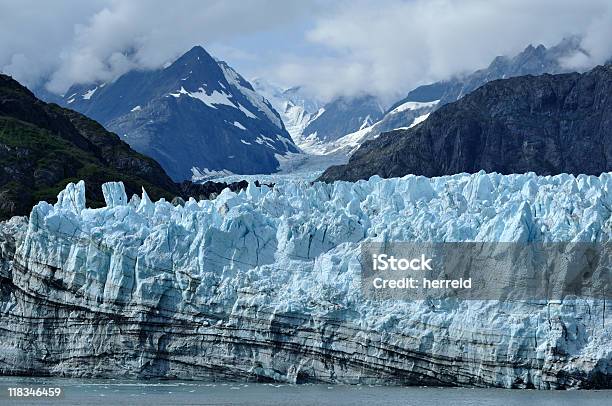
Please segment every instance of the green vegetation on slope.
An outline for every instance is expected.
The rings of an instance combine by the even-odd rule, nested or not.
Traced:
[[[101,184],[110,181],[121,181],[125,184],[128,195],[141,192],[143,186],[153,199],[165,198],[170,200],[179,193],[179,186],[172,181],[155,161],[134,151],[116,135],[107,131],[98,123],[78,113],[55,105],[41,102],[30,92],[8,76],[0,75],[0,219],[5,219],[14,215],[27,215],[34,204],[41,200],[54,202],[58,193],[69,183],[85,179],[87,203],[89,207],[101,207],[104,203]]]

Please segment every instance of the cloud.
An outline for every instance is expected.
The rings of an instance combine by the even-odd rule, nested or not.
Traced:
[[[569,67],[582,68],[603,62],[612,55],[612,6],[608,0],[339,0],[333,2],[318,0],[289,1],[283,0],[183,0],[170,3],[166,0],[61,0],[50,2],[31,0],[0,0],[0,71],[7,72],[31,87],[45,83],[48,89],[61,94],[70,84],[112,80],[128,70],[156,68],[175,58],[196,44],[200,44],[236,67],[245,76],[255,75],[290,86],[301,85],[310,93],[325,100],[341,95],[375,94],[391,102],[418,85],[484,67],[497,55],[514,55],[530,44],[554,45],[565,37],[578,34],[584,36],[583,47],[589,52],[562,61]]]
[[[145,69],[158,67],[199,43],[205,47],[286,24],[308,12],[311,4],[278,0],[244,0],[237,2],[218,0],[183,0],[170,3],[164,0],[120,0],[92,1],[68,0],[53,2],[21,2],[0,0],[0,69],[31,85],[35,85],[43,79],[48,79],[47,88],[52,91],[61,92],[74,83],[111,80],[131,69]]]
[[[573,35],[584,35],[583,45],[591,57],[582,56],[564,62],[575,67],[587,67],[603,62],[612,55],[612,23],[611,6],[608,0],[575,1],[559,0],[500,0],[496,1],[474,0],[418,0],[412,1],[386,0],[372,1],[355,0],[336,4],[332,12],[320,18],[306,35],[308,40],[336,54],[322,59],[291,57],[280,63],[275,73],[287,83],[302,83],[327,98],[340,94],[372,93],[392,99],[403,94],[418,85],[487,66],[496,55],[515,55],[529,44],[554,45],[564,38]]]
[[[18,3],[5,0],[0,0],[0,71],[13,75],[21,81],[30,85],[36,85],[43,78],[51,74],[57,65],[59,52],[74,34],[73,22],[82,16],[92,13],[100,6],[100,1],[84,1],[43,3],[35,0],[23,0]]]

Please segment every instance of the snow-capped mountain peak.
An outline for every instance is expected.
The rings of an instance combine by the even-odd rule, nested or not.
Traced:
[[[152,157],[160,162],[174,180],[191,179],[195,167],[201,174],[227,171],[240,174],[269,173],[276,171],[279,164],[277,156],[298,152],[278,113],[270,102],[255,90],[251,84],[225,62],[216,60],[200,46],[195,46],[166,67],[148,71],[130,71],[109,84],[97,83],[73,86],[59,103],[86,114],[99,121],[108,129],[117,133],[136,150]]]

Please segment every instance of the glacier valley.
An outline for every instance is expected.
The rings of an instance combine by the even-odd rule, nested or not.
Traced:
[[[188,379],[209,378],[287,382],[367,383],[552,389],[612,387],[612,328],[610,304],[596,299],[509,302],[443,299],[429,301],[365,300],[360,291],[360,243],[371,241],[551,241],[609,241],[612,234],[612,172],[597,177],[564,175],[540,178],[534,174],[506,175],[481,173],[432,178],[412,176],[328,184],[293,181],[279,182],[273,187],[252,185],[237,194],[226,189],[215,200],[190,201],[179,207],[162,200],[153,203],[145,193],[128,198],[121,183],[103,184],[106,208],[87,209],[83,182],[68,185],[54,205],[40,201],[28,218],[16,217],[0,225],[0,371],[3,375],[20,374],[90,377],[151,377]]]

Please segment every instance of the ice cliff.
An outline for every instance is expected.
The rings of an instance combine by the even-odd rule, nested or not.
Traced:
[[[482,173],[429,178],[411,176],[335,184],[286,182],[272,188],[251,186],[237,194],[225,189],[214,201],[187,201],[183,207],[164,201],[152,202],[146,193],[128,198],[121,183],[104,184],[105,208],[87,209],[83,182],[68,185],[54,206],[41,201],[28,218],[15,218],[1,225],[0,310],[0,373],[5,374],[51,374],[58,375],[252,379],[297,382],[385,383],[536,388],[612,387],[612,329],[610,305],[595,299],[519,302],[439,300],[435,301],[365,301],[360,290],[359,243],[365,241],[608,241],[611,235],[612,175],[539,177],[533,174],[504,175]]]

